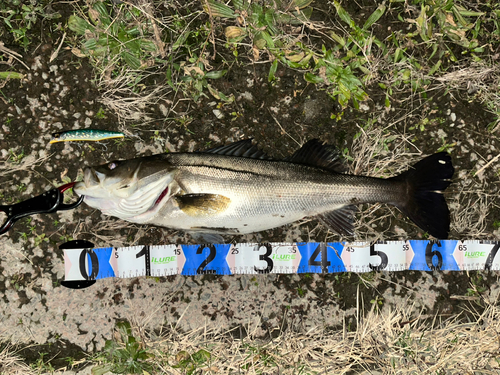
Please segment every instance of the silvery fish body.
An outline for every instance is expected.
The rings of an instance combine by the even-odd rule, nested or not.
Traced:
[[[308,142],[292,156],[284,160],[271,160],[254,146],[250,139],[204,152],[186,153],[170,153],[122,161],[115,161],[102,166],[85,169],[83,182],[76,183],[74,190],[77,194],[85,196],[84,202],[106,214],[136,223],[151,224],[193,232],[236,234],[256,232],[288,224],[306,217],[316,217],[331,229],[345,235],[354,235],[352,222],[357,205],[366,202],[379,202],[395,205],[423,229],[438,238],[446,238],[449,230],[449,212],[442,193],[450,183],[453,172],[450,156],[445,153],[439,153],[422,160],[407,172],[393,178],[383,179],[343,174],[336,149],[314,140]]]

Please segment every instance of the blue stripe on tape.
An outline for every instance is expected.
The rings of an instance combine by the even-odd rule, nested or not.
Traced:
[[[207,244],[203,245],[181,245],[183,251],[186,259],[181,275],[189,275],[212,274],[228,275],[232,274],[226,259],[228,253],[231,246],[230,244]]]
[[[297,243],[297,247],[301,255],[301,260],[299,264],[297,272],[300,273],[326,273],[345,272],[346,269],[340,257],[344,247],[341,243]]]
[[[114,248],[110,247],[106,248],[97,248],[93,250],[96,254],[99,262],[99,270],[96,279],[106,278],[111,277],[115,277],[114,271],[110,263],[111,258],[113,249]],[[90,255],[87,255],[89,261],[89,265],[91,265]],[[89,270],[89,274],[91,274],[92,270]]]
[[[411,240],[409,241],[414,253],[413,259],[408,269],[411,270],[420,270],[424,271],[439,270],[443,269],[443,265],[446,265],[446,270],[461,270],[453,257],[453,253],[457,245],[458,241],[454,240],[436,241]]]

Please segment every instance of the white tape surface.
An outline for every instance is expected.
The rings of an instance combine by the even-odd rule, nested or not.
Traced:
[[[373,244],[357,242],[307,243],[216,244],[190,245],[137,246],[116,248],[70,249],[64,250],[65,281],[92,280],[111,277],[126,278],[130,277],[151,276],[216,274],[220,275],[278,273],[320,273],[386,271],[419,270],[500,270],[500,260],[496,256],[500,245],[500,241],[469,241],[447,240],[438,241],[422,240],[411,240],[407,241],[391,241]]]

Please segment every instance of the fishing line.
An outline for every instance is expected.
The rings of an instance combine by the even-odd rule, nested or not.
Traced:
[[[65,270],[65,280],[62,285],[75,288],[82,288],[93,284],[96,280],[108,278],[158,277],[176,275],[192,276],[210,274],[217,275],[262,274],[338,273],[343,272],[400,271],[408,270],[429,271],[500,270],[500,257],[496,257],[500,245],[500,241],[459,240],[409,240],[405,241],[365,242],[250,243],[230,244],[168,245],[94,248],[89,241],[72,241],[61,246],[64,252]]]

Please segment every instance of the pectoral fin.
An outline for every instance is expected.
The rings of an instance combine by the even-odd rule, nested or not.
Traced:
[[[180,209],[189,216],[212,216],[220,213],[226,210],[229,206],[230,202],[230,198],[217,194],[187,194],[181,195],[175,197]]]

